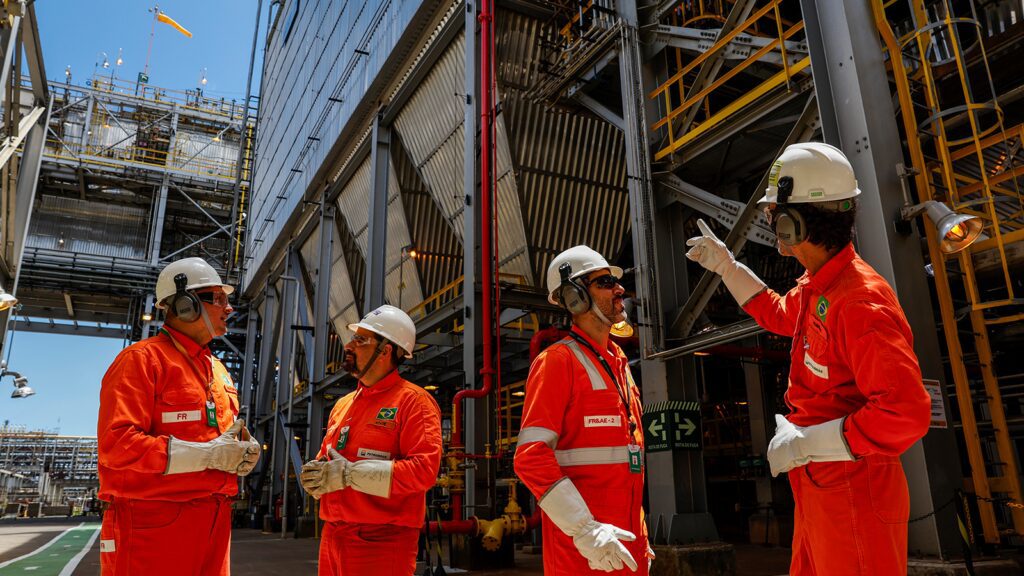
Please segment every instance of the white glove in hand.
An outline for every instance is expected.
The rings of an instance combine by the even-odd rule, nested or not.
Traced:
[[[244,424],[244,420],[240,420],[242,424],[239,438],[242,443],[248,442],[249,445],[243,457],[243,461],[239,466],[237,473],[240,476],[246,476],[253,471],[261,456],[262,448],[259,442],[251,436]]]
[[[193,442],[181,440],[171,436],[168,442],[168,462],[165,474],[172,474],[194,472],[210,469],[214,469],[237,474],[246,462],[246,456],[251,455],[254,447],[250,440],[238,441],[239,433],[244,427],[243,420],[236,420],[229,429],[220,436],[208,442]],[[254,453],[258,460],[258,452]]]
[[[300,481],[304,489],[317,500],[325,493],[344,489],[348,486],[345,476],[345,471],[352,463],[342,456],[333,448],[328,449],[328,460],[313,460],[303,465],[300,475]]]
[[[562,532],[571,537],[578,551],[586,558],[591,569],[606,571],[621,570],[625,564],[632,571],[637,571],[637,563],[621,541],[635,541],[635,534],[609,524],[600,523],[595,520],[585,502],[573,483],[566,477],[557,483],[541,498],[539,505],[549,518]]]
[[[852,461],[854,458],[847,445],[842,431],[844,418],[806,427],[796,426],[781,415],[775,414],[777,430],[768,447],[768,459],[773,477],[810,462],[825,462]]]
[[[394,462],[389,460],[360,460],[351,463],[344,469],[344,483],[353,489],[364,493],[385,498],[390,498],[393,466]]]
[[[721,276],[724,284],[739,304],[744,305],[752,298],[765,289],[765,284],[746,266],[736,261],[733,255],[722,241],[718,239],[708,226],[702,219],[698,219],[698,226],[702,232],[702,236],[694,237],[687,240],[686,244],[692,248],[685,254],[687,258],[698,263],[705,268]]]

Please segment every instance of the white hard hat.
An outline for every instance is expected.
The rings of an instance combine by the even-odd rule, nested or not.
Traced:
[[[561,285],[560,267],[567,262],[571,268],[570,279],[581,277],[597,270],[608,269],[614,277],[621,278],[624,272],[620,267],[610,265],[602,255],[585,245],[578,245],[563,251],[554,258],[548,267],[546,279],[548,292],[548,300],[553,304],[559,304],[554,295]]]
[[[165,300],[177,292],[174,279],[178,274],[184,274],[188,280],[185,289],[190,291],[210,287],[221,287],[226,294],[231,294],[235,289],[231,286],[223,283],[217,271],[204,260],[197,257],[191,257],[172,262],[162,269],[156,282],[156,294],[157,306],[163,308]]]
[[[405,312],[398,308],[390,305],[383,305],[368,313],[359,323],[348,324],[348,329],[354,333],[358,328],[363,328],[385,338],[394,343],[406,352],[405,358],[412,358],[412,353],[415,346],[416,330],[414,322]]]
[[[778,203],[778,182],[785,177],[792,178],[792,189],[786,204],[827,202],[848,199],[859,195],[860,191],[851,165],[843,153],[836,147],[824,143],[809,142],[789,145],[773,164],[769,176],[768,186],[765,194],[758,203]]]

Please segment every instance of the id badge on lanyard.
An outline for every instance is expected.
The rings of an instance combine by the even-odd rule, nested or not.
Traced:
[[[642,472],[643,465],[642,458],[642,450],[640,446],[635,444],[629,444],[627,448],[630,472],[638,474]]]
[[[335,450],[340,453],[345,447],[347,443],[350,426],[345,426],[341,429],[340,434],[336,444]]]
[[[208,426],[214,427],[218,427],[218,424],[216,411],[216,407],[215,403],[211,400],[207,400],[205,404],[206,408],[206,422]]]

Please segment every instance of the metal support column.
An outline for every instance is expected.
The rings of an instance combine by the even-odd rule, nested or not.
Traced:
[[[896,165],[904,159],[886,72],[884,56],[869,3],[865,0],[838,2],[827,0],[801,0],[824,141],[842,149],[851,161],[862,191],[857,222],[858,252],[894,287],[915,336],[915,350],[925,379],[942,379],[943,371],[933,312],[920,300],[929,293],[919,239],[898,234],[890,224],[903,202]],[[911,494],[911,518],[942,508],[935,515],[909,525],[909,549],[911,554],[947,559],[959,554],[960,543],[954,507],[944,506],[963,482],[953,429],[934,429],[902,456]]]
[[[384,304],[384,286],[386,259],[387,215],[389,166],[390,146],[390,126],[382,124],[383,113],[378,113],[374,120],[372,131],[371,160],[372,179],[369,212],[366,257],[366,284],[363,315]]]
[[[280,353],[274,397],[271,453],[272,461],[272,494],[281,493],[283,498],[282,511],[282,530],[287,529],[288,507],[287,501],[289,453],[293,442],[290,428],[286,420],[285,408],[288,407],[290,416],[290,401],[294,385],[294,335],[293,325],[295,321],[299,283],[296,276],[299,269],[296,251],[292,245],[287,247],[284,274],[280,276],[282,295],[281,317],[277,327],[280,339]]]
[[[335,227],[335,205],[325,201],[321,210],[319,228],[319,254],[314,307],[313,369],[311,373],[311,395],[308,410],[309,429],[305,456],[307,460],[313,457],[322,440],[323,426],[323,412],[324,402],[322,394],[316,392],[316,387],[325,379],[327,350],[330,333],[329,305],[332,280],[333,246],[333,239]]]
[[[155,266],[159,264],[160,260],[160,254],[168,194],[170,176],[166,173],[163,177],[156,199],[155,199],[152,214],[153,219],[151,223],[150,234],[150,243],[149,256],[150,264]]]
[[[463,260],[464,264],[463,293],[464,315],[463,348],[464,388],[475,388],[479,372],[477,361],[477,347],[479,343],[479,313],[481,305],[477,287],[479,256],[478,241],[480,230],[479,197],[477,163],[479,125],[478,36],[478,4],[473,0],[467,0],[465,16],[464,123],[464,157]],[[468,401],[464,410],[465,421],[463,427],[465,438],[466,453],[479,453],[479,445],[476,437],[477,425],[477,402]],[[474,469],[468,468],[465,472],[465,504],[472,505],[476,503],[476,477]],[[468,517],[473,513],[462,515]]]
[[[253,397],[253,386],[255,369],[260,365],[255,359],[257,338],[259,334],[259,316],[255,307],[250,305],[247,318],[246,339],[244,355],[241,362],[240,403],[240,416],[245,417],[251,425],[254,421],[251,404]]]

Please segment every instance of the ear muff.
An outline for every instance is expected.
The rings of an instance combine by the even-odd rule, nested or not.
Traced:
[[[571,265],[567,262],[559,266],[559,271],[561,284],[556,293],[556,298],[559,302],[570,314],[575,315],[583,313],[590,309],[591,305],[591,299],[589,293],[586,288],[576,281],[571,278]]]
[[[194,293],[186,289],[188,279],[186,275],[182,273],[175,276],[174,280],[176,291],[171,300],[169,306],[176,316],[184,322],[192,322],[197,320],[200,316],[202,308],[201,303]]]
[[[777,207],[773,219],[775,232],[780,241],[787,246],[793,246],[799,244],[807,239],[807,226],[803,217],[795,207],[787,204],[793,188],[793,178],[786,176],[779,179],[778,184]]]

